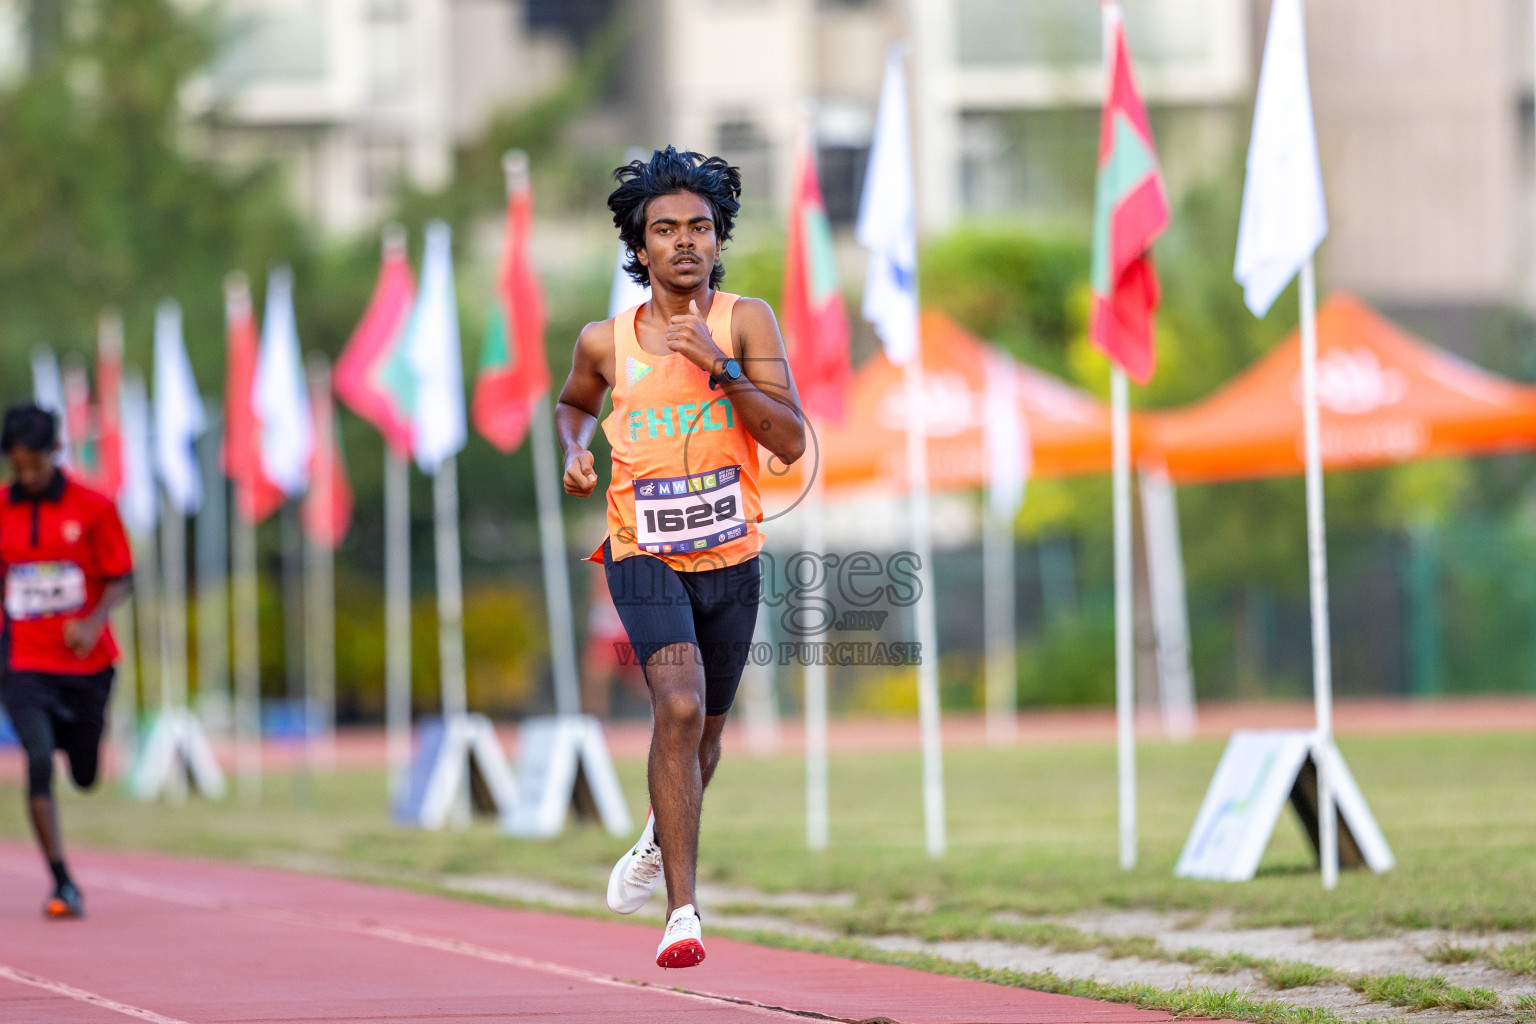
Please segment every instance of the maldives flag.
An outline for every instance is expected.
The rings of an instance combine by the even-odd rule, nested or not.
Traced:
[[[285,500],[284,492],[265,477],[261,468],[261,425],[253,398],[258,349],[257,333],[248,286],[243,277],[234,277],[226,284],[225,293],[227,339],[225,409],[225,430],[223,442],[222,463],[225,476],[234,482],[236,511],[247,521],[259,523],[279,508]]]
[[[1094,216],[1091,273],[1092,302],[1089,339],[1138,383],[1147,383],[1154,371],[1153,314],[1161,296],[1149,248],[1169,222],[1169,210],[1146,112],[1135,86],[1134,75],[1118,5],[1110,3],[1104,9],[1108,89],[1102,115]]]
[[[123,331],[121,317],[115,311],[102,314],[98,332],[97,377],[98,398],[97,409],[97,481],[102,492],[115,500],[123,487],[123,437],[120,406],[120,397],[123,383],[122,338]]]
[[[100,491],[101,487],[94,435],[93,412],[91,408],[89,379],[84,364],[77,356],[69,354],[64,361],[62,376],[64,436],[68,438],[71,450],[68,454],[70,466],[76,478],[90,488]]]
[[[349,531],[355,498],[348,479],[329,387],[325,386],[326,373],[321,372],[311,377],[310,399],[315,443],[310,463],[310,485],[302,510],[302,522],[307,534],[315,544],[334,551]]]
[[[788,228],[783,295],[784,325],[790,364],[805,412],[838,423],[845,417],[846,397],[851,374],[849,352],[850,328],[839,287],[832,234],[818,179],[813,151],[807,136],[800,147]]]
[[[544,344],[544,313],[538,280],[530,261],[528,247],[532,219],[531,194],[526,162],[514,156],[508,161],[509,197],[505,242],[496,291],[489,317],[472,402],[471,417],[476,430],[502,452],[513,452],[523,441],[536,403],[550,388],[551,382]]]
[[[374,426],[398,455],[408,457],[411,453],[411,411],[414,392],[414,378],[403,343],[404,330],[415,300],[415,280],[408,262],[405,232],[395,228],[386,230],[381,267],[373,293],[362,318],[336,363],[334,374],[334,392],[351,410]]]

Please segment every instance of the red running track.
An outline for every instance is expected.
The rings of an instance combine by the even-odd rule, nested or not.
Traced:
[[[663,972],[652,962],[660,926],[491,907],[333,879],[157,856],[82,854],[73,857],[89,913],[83,921],[45,921],[39,911],[47,877],[31,848],[0,844],[0,1020],[7,1024],[119,1024],[132,1020],[169,1024],[228,1022],[459,1022],[532,1021],[715,1024],[726,1022],[888,1019],[906,1024],[1126,1024],[1169,1021],[1168,1015],[1116,1004],[1016,989],[822,955],[771,949],[708,936],[706,963],[685,971]]]

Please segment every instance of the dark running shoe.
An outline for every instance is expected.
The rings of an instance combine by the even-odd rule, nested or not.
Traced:
[[[71,881],[58,886],[46,903],[44,909],[45,916],[51,919],[83,918],[83,898],[79,889]]]

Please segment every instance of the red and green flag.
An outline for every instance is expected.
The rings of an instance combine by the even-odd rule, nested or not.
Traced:
[[[512,452],[520,446],[526,434],[537,402],[550,390],[551,381],[544,344],[544,312],[539,283],[528,254],[532,215],[531,190],[525,166],[519,164],[509,184],[509,199],[504,251],[483,345],[470,414],[476,430],[502,452]]]
[[[1154,241],[1169,223],[1169,209],[1147,114],[1138,93],[1118,6],[1110,3],[1105,9],[1108,87],[1102,115],[1094,215],[1091,273],[1092,303],[1089,334],[1091,341],[1138,383],[1147,383],[1154,371],[1153,315],[1161,296],[1150,249]]]
[[[832,234],[817,175],[813,149],[807,140],[800,148],[788,228],[783,295],[784,328],[791,368],[805,412],[836,423],[843,421],[851,372],[849,350],[850,328],[839,287]]]
[[[379,276],[365,313],[336,363],[334,374],[334,392],[352,411],[378,429],[392,449],[402,457],[409,457],[412,447],[411,414],[415,380],[403,341],[405,329],[415,298],[415,281],[408,261],[404,232],[393,230],[386,233]]]

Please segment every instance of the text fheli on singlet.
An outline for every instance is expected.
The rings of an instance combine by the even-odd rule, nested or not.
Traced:
[[[709,386],[709,374],[678,354],[659,355],[640,349],[636,332],[638,305],[616,316],[614,325],[617,378],[612,393],[613,409],[602,425],[612,447],[612,473],[607,495],[608,540],[614,561],[640,554],[654,555],[678,570],[704,570],[739,563],[756,555],[762,546],[757,443],[738,419],[729,399]],[[708,330],[727,357],[735,358],[731,324],[736,295],[716,292],[707,319]],[[601,547],[592,558],[601,561]]]

